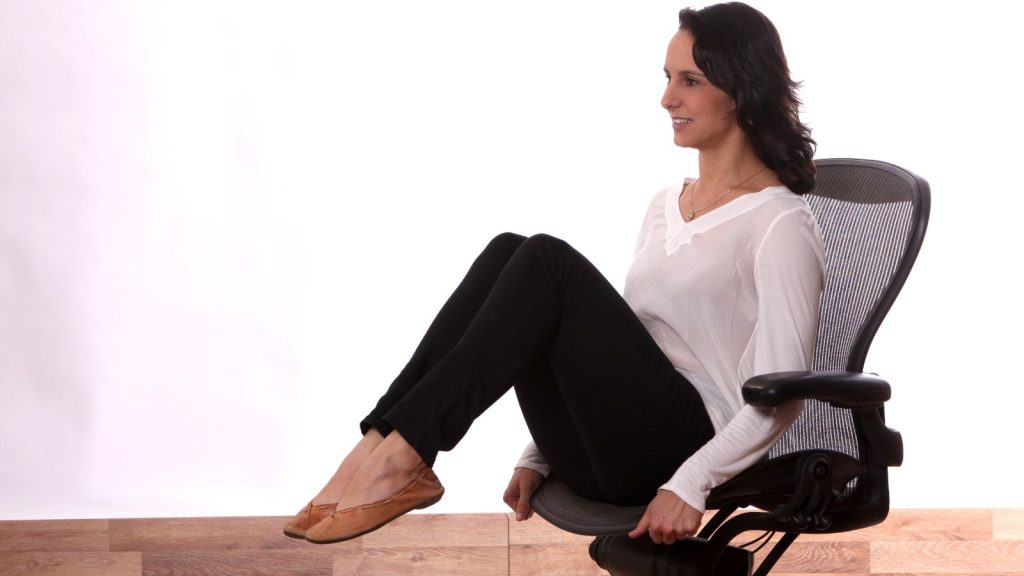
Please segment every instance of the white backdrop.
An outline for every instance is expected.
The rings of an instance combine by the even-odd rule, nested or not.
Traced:
[[[0,519],[33,518],[289,514],[305,504],[357,438],[356,424],[407,358],[423,330],[479,249],[498,231],[549,232],[571,241],[620,287],[643,211],[655,190],[695,171],[695,154],[673,147],[668,117],[659,106],[665,45],[675,29],[679,3],[569,0],[320,2],[0,0]],[[888,420],[905,434],[907,461],[891,475],[896,507],[1018,507],[1024,500],[1001,456],[1019,435],[1016,404],[1022,379],[1013,372],[1023,314],[1016,294],[1021,200],[1018,181],[1020,119],[1015,22],[995,0],[950,10],[918,2],[762,2],[755,4],[778,24],[823,157],[869,157],[902,164],[932,182],[934,205],[928,241],[905,291],[877,339],[867,366],[895,384]],[[509,472],[528,436],[511,394],[478,421],[458,450],[440,455],[436,469],[449,490],[435,512],[498,511]]]

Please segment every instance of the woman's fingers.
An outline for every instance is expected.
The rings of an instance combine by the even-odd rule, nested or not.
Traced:
[[[649,528],[649,518],[650,508],[648,508],[636,527],[627,535],[631,538],[635,538],[639,537],[648,532]]]
[[[508,506],[514,511],[517,510],[520,498],[519,499],[518,490],[510,494],[506,494],[505,501]]]
[[[530,495],[526,493],[522,493],[519,498],[516,508],[516,517],[519,522],[527,519],[532,515],[532,510],[530,504]]]
[[[530,501],[533,493],[542,481],[542,475],[532,470],[518,467],[515,471],[503,498],[505,502],[515,513],[518,521],[528,520],[534,514]]]
[[[648,533],[652,541],[658,544],[672,544],[677,541],[695,534],[702,515],[672,493],[667,491],[660,491],[652,501],[635,529],[629,533],[629,537],[635,538]]]
[[[519,499],[519,491],[520,493],[519,485],[515,476],[514,475],[503,496],[503,500],[514,512],[517,508],[520,497]]]

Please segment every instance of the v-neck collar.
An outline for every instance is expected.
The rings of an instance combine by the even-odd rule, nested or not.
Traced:
[[[770,199],[791,193],[786,186],[770,186],[759,191],[742,195],[689,222],[684,219],[679,207],[679,200],[683,187],[689,181],[685,181],[682,185],[670,188],[666,191],[664,204],[666,224],[666,233],[665,244],[666,254],[670,255],[697,235],[704,233],[759,206]]]

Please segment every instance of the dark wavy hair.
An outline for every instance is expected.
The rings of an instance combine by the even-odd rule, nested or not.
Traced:
[[[800,101],[796,93],[799,84],[791,79],[788,65],[777,30],[767,17],[752,7],[739,2],[730,2],[699,9],[685,8],[679,12],[680,29],[688,31],[693,36],[693,55],[695,62],[711,83],[731,96],[736,103],[735,116],[760,160],[778,175],[781,181],[794,192],[802,195],[814,187],[815,169],[813,158],[816,142],[811,138],[810,129],[799,120]]]

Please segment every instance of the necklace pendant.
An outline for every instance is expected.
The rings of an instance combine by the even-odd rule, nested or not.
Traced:
[[[694,213],[693,211],[689,211],[687,214],[687,219],[688,221],[693,219],[694,217]]]

